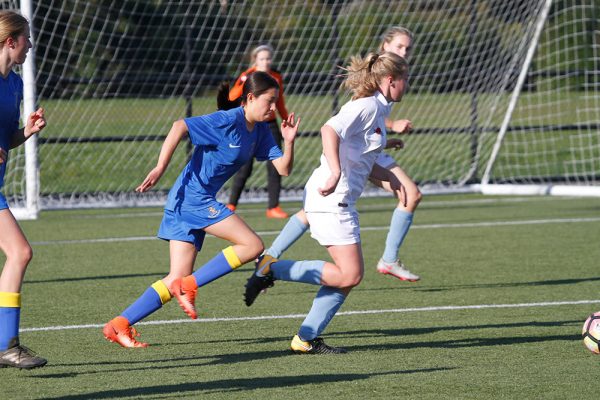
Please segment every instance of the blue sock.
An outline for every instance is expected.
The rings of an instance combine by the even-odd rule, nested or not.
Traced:
[[[7,350],[12,340],[18,340],[20,316],[20,293],[16,293],[0,292],[0,351]]]
[[[403,241],[409,230],[413,220],[413,214],[402,210],[398,208],[396,208],[393,213],[390,225],[390,229],[387,236],[385,249],[382,257],[384,261],[390,263],[396,261],[398,258],[399,249]]]
[[[150,287],[133,303],[120,315],[127,319],[131,326],[161,308],[163,304],[167,303],[171,299],[171,295],[165,284],[160,279]]]
[[[305,341],[313,340],[323,332],[333,317],[344,302],[346,297],[340,289],[326,286],[322,286],[318,292],[311,308],[307,316],[303,322],[298,332],[298,336]]]
[[[306,225],[294,214],[288,221],[273,243],[270,248],[265,252],[273,257],[278,258],[308,230],[308,225]]]
[[[270,265],[270,269],[275,279],[287,281],[301,282],[310,284],[321,285],[321,277],[325,261],[319,260],[306,260],[302,261],[284,260],[280,260]]]
[[[196,281],[198,287],[203,286],[231,272],[235,269],[242,265],[242,264],[230,245],[229,246],[213,258],[192,274]]]

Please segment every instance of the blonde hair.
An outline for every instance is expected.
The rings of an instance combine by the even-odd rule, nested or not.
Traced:
[[[273,54],[274,50],[272,46],[268,44],[263,44],[265,45],[260,45],[254,48],[250,54],[252,63],[254,63],[259,52],[264,51],[268,51],[273,57]]]
[[[16,39],[20,35],[24,34],[29,24],[26,18],[19,14],[13,11],[7,10],[0,10],[0,48],[9,37]]]
[[[342,87],[350,90],[353,94],[353,99],[355,99],[372,96],[378,90],[381,80],[387,76],[391,76],[396,79],[405,75],[408,73],[408,64],[405,59],[391,52],[380,53],[370,53],[364,58],[357,56],[352,57],[349,67],[343,68],[346,72],[343,76],[347,79],[342,83]]]
[[[394,38],[399,35],[403,35],[409,37],[412,44],[413,40],[413,35],[411,31],[401,26],[393,26],[389,28],[382,34],[381,39],[382,39],[379,47],[379,51],[382,52],[384,51],[384,45],[393,41]]]

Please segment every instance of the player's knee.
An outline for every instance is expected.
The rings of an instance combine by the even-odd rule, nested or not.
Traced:
[[[257,257],[261,254],[262,254],[265,248],[264,249],[264,244],[261,238],[257,235],[250,240],[250,241],[248,245],[249,253],[253,254],[251,258],[253,259]]]
[[[422,194],[419,189],[416,187],[411,190],[407,188],[406,197],[406,207],[410,210],[415,210],[416,208],[419,204],[422,198]],[[400,200],[399,204],[403,204],[403,199],[400,199]]]
[[[422,198],[422,194],[418,188],[417,188],[414,193],[410,196],[409,195],[409,200],[415,209],[417,207],[420,202]]]
[[[353,274],[355,275],[351,275],[344,277],[343,283],[341,286],[345,288],[352,288],[357,286],[361,283],[363,276],[362,274]]]
[[[27,266],[33,257],[33,251],[29,243],[19,247],[11,251],[8,251],[6,255],[7,259],[11,261],[11,263],[22,266],[23,268]]]

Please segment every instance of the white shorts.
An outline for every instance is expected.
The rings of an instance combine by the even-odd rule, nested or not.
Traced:
[[[391,167],[397,164],[394,158],[388,154],[384,152],[380,152],[375,162],[375,163],[383,168],[389,169]]]
[[[358,214],[355,210],[354,212],[342,213],[316,212],[306,212],[306,216],[310,226],[311,236],[323,246],[336,245],[344,245],[360,243],[360,231]]]

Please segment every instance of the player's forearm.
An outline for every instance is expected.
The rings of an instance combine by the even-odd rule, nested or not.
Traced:
[[[389,118],[385,118],[385,126],[387,131],[391,131],[393,126],[393,120]]]
[[[339,149],[340,141],[339,137],[333,128],[329,126],[325,125],[321,129],[322,141],[323,149],[323,153],[326,159],[330,170],[332,174],[339,177],[341,174],[341,168],[339,156]]]
[[[24,128],[21,128],[16,131],[15,132],[12,136],[10,144],[10,149],[16,148],[17,147],[24,143],[32,134],[31,133],[28,137],[26,134]]]
[[[292,173],[294,158],[294,142],[290,142],[284,141],[283,150],[283,156],[273,161],[273,165],[281,176],[288,176]]]
[[[168,134],[161,148],[157,165],[158,166],[166,169],[179,143],[182,139],[188,133],[187,126],[183,120],[179,120],[174,122],[171,129]]]

